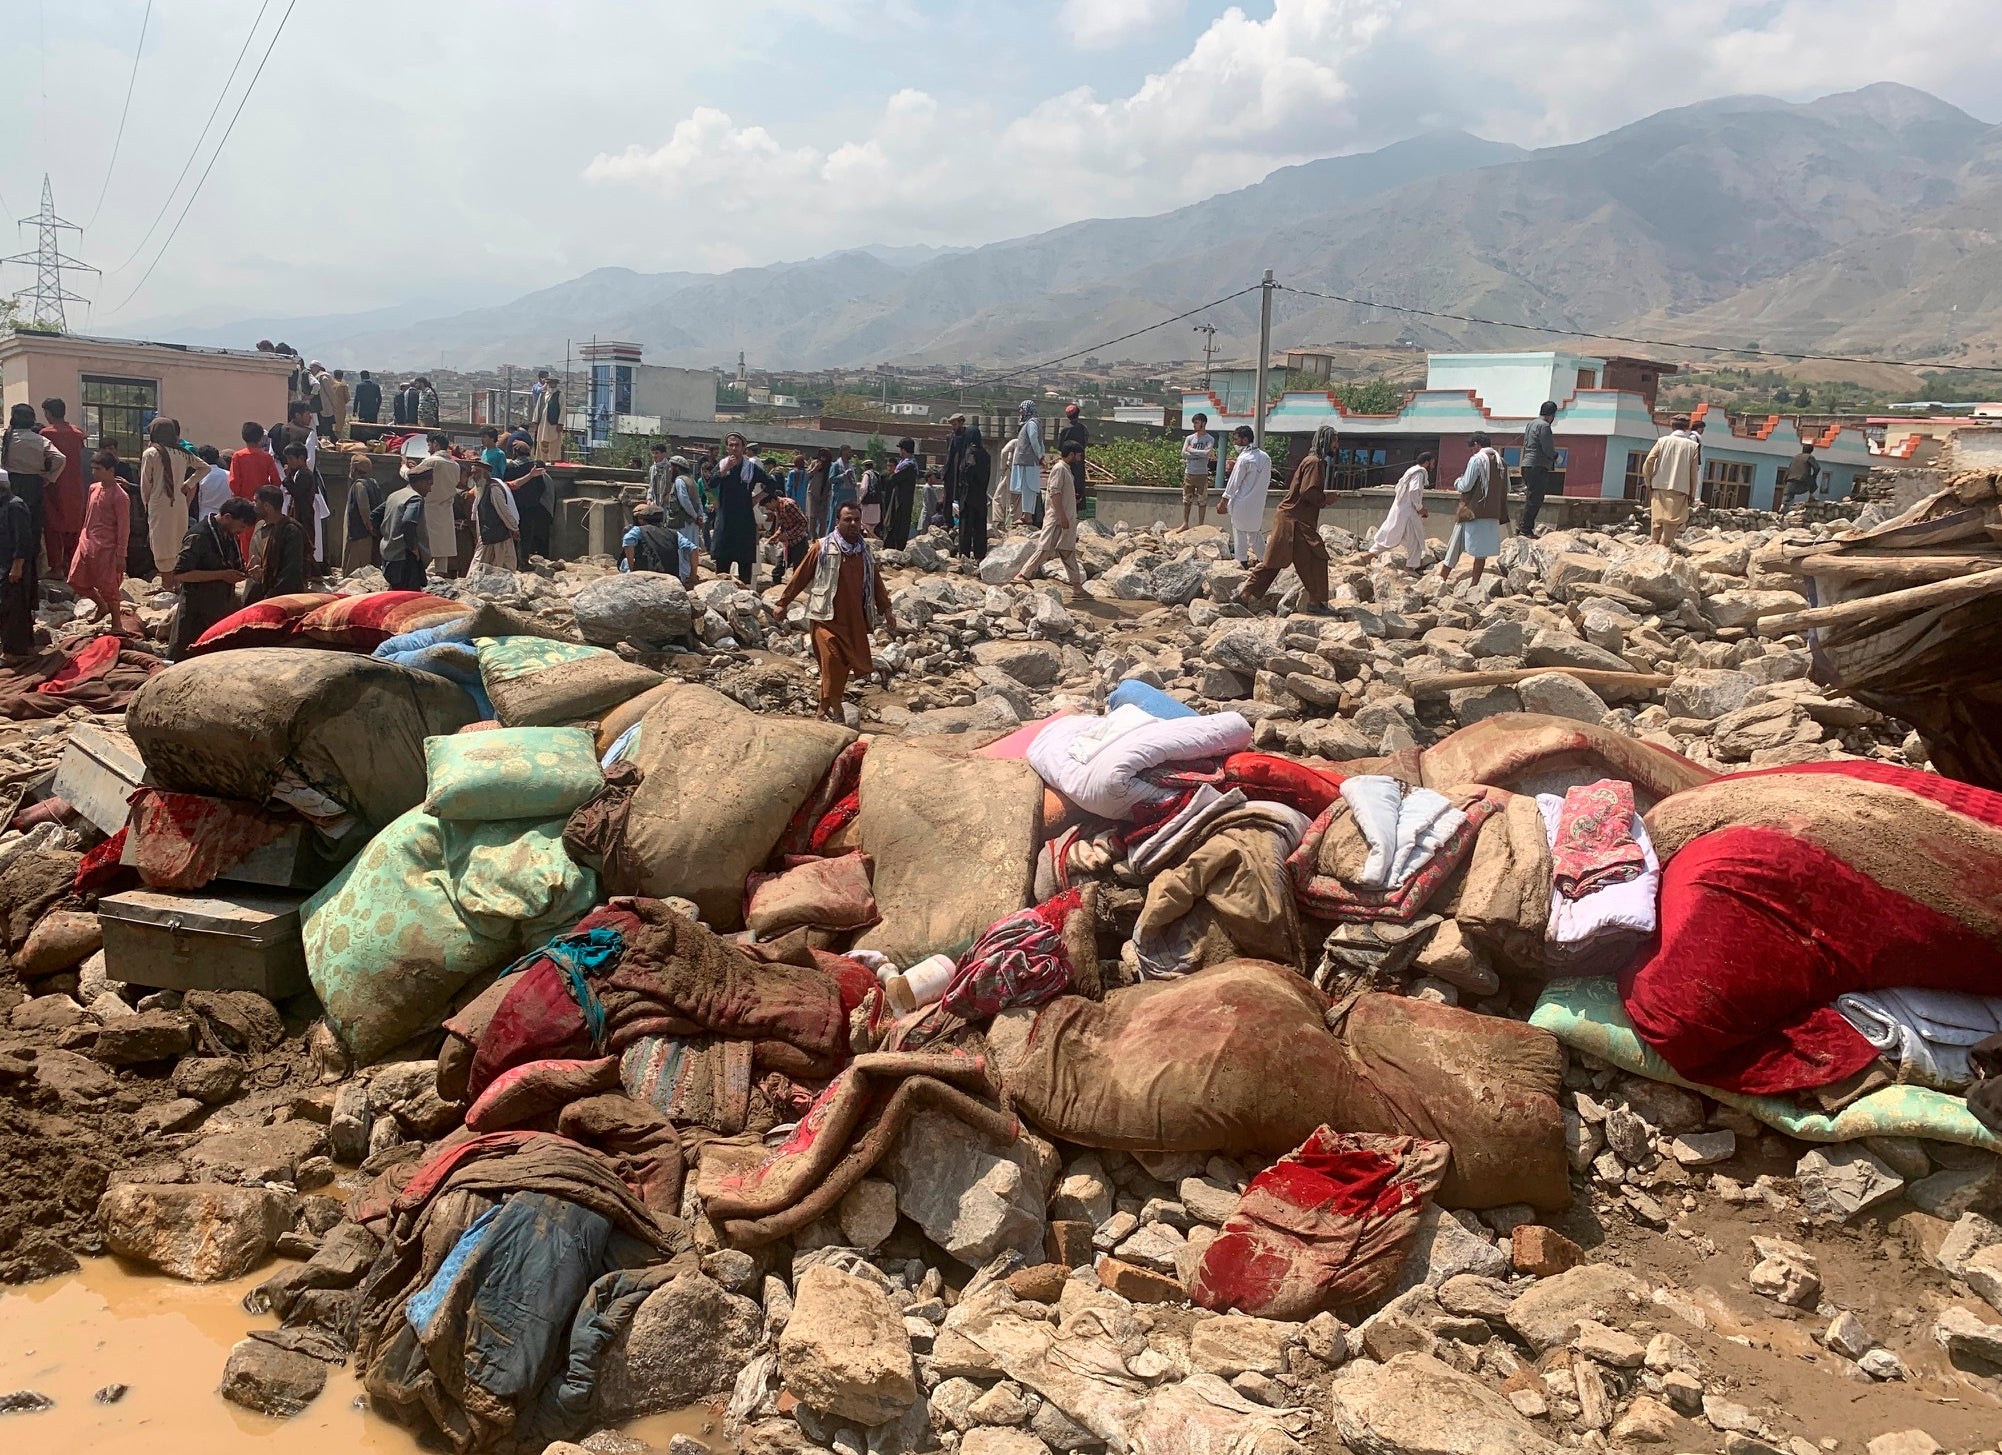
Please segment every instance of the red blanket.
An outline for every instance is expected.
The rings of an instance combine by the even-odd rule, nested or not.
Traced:
[[[1639,1034],[1689,1080],[1747,1094],[1781,1094],[1828,1085],[1869,1066],[1877,1052],[1831,1006],[1838,996],[1854,991],[1912,986],[1993,995],[2002,987],[2002,830],[2002,795],[1883,765],[1843,763],[1739,775],[1664,801],[1647,820],[1665,862],[1658,941],[1622,979],[1622,998]]]
[[[1410,1253],[1424,1206],[1444,1176],[1452,1151],[1443,1141],[1369,1133],[1338,1133],[1323,1124],[1297,1149],[1254,1177],[1238,1208],[1203,1254],[1189,1296],[1201,1307],[1289,1321],[1304,1321],[1325,1310],[1373,1309],[1395,1282]]]

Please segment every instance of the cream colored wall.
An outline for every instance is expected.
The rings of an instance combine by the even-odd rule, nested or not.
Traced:
[[[267,427],[285,417],[288,366],[266,361],[139,347],[130,348],[66,338],[30,340],[17,336],[0,349],[5,378],[1,394],[7,407],[22,401],[39,408],[42,400],[55,395],[66,402],[71,422],[82,425],[81,377],[86,374],[157,380],[160,413],[180,421],[184,436],[196,445],[212,444],[225,454],[241,445],[241,425],[252,419]],[[136,455],[144,441],[121,441],[124,452]]]

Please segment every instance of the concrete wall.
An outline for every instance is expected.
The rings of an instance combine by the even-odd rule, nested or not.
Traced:
[[[633,413],[657,416],[664,420],[677,419],[708,420],[714,415],[716,404],[716,381],[713,371],[641,364],[634,368]]]
[[[70,422],[83,429],[82,378],[85,374],[154,381],[157,389],[157,412],[180,421],[184,437],[196,445],[211,444],[226,454],[241,445],[240,427],[251,419],[267,426],[284,418],[291,361],[242,351],[196,350],[177,346],[66,335],[0,334],[0,396],[7,408],[24,401],[39,410],[43,399],[57,396],[66,402]],[[120,439],[121,452],[134,457],[144,448],[144,438]]]
[[[1160,522],[1174,528],[1181,520],[1180,489],[1102,484],[1093,487],[1099,521],[1115,528],[1122,524],[1142,530]],[[1394,491],[1374,489],[1333,494],[1321,513],[1322,524],[1338,526],[1367,539],[1387,516]],[[1623,518],[1635,508],[1632,501],[1555,497],[1548,500],[1539,518],[1540,527],[1567,528],[1606,524]],[[1450,535],[1457,496],[1450,490],[1428,491],[1425,496],[1429,518],[1423,522],[1428,537],[1443,541]],[[1269,528],[1284,488],[1276,483],[1269,495],[1266,523]],[[1217,497],[1212,493],[1207,523],[1225,524],[1214,512]],[[1511,496],[1510,519],[1520,514],[1519,497]]]
[[[1592,371],[1594,388],[1604,361],[1595,357],[1556,352],[1437,354],[1427,356],[1427,390],[1471,390],[1492,414],[1520,418],[1533,418],[1545,400],[1562,404],[1580,390],[1579,370]]]

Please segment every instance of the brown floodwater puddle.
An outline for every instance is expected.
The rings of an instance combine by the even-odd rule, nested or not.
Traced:
[[[410,1432],[359,1407],[361,1388],[350,1367],[334,1370],[322,1394],[299,1416],[281,1421],[236,1407],[215,1392],[230,1348],[252,1328],[276,1324],[244,1313],[241,1295],[277,1270],[274,1264],[235,1282],[197,1285],[140,1273],[107,1258],[86,1261],[80,1273],[0,1293],[0,1394],[33,1389],[56,1401],[51,1410],[0,1415],[5,1447],[61,1455],[83,1451],[95,1455],[319,1455],[340,1450],[415,1455],[423,1448]],[[621,1428],[661,1450],[674,1434],[685,1433],[723,1450],[719,1413],[700,1408],[646,1418]],[[93,1395],[112,1383],[129,1386],[117,1403],[100,1405]]]

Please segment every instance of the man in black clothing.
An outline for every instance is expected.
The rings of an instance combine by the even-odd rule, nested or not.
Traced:
[[[38,599],[38,560],[40,544],[28,503],[12,491],[11,485],[0,481],[0,574],[0,624],[0,652],[7,666],[18,666],[35,656],[35,611]]]
[[[169,658],[182,661],[189,647],[211,627],[231,614],[237,607],[235,584],[245,579],[239,533],[257,521],[257,512],[250,501],[232,498],[215,513],[196,523],[184,538],[173,570],[179,601],[169,645]]]
[[[549,557],[551,532],[553,525],[553,484],[543,463],[533,458],[528,444],[516,442],[503,478],[514,492],[519,518],[518,569],[528,569],[531,556]]]
[[[415,386],[411,382],[405,381],[399,385],[393,400],[393,423],[398,426],[410,426],[415,424],[417,419],[416,401],[417,397]]]
[[[1781,513],[1791,509],[1795,499],[1802,499],[1804,505],[1813,501],[1817,494],[1820,466],[1814,454],[1814,444],[1803,440],[1799,451],[1784,468],[1784,494],[1779,508]]]
[[[1082,423],[1080,406],[1074,402],[1064,409],[1064,423],[1057,436],[1057,447],[1060,455],[1074,444],[1081,457],[1088,447],[1090,438],[1088,428]],[[1092,494],[1084,466],[1080,463],[1078,473],[1079,478],[1075,481],[1079,518],[1087,518],[1095,513],[1090,507]]]
[[[1545,401],[1540,408],[1539,417],[1524,428],[1520,453],[1521,475],[1525,490],[1525,501],[1520,519],[1519,533],[1526,537],[1534,537],[1539,512],[1546,495],[1557,460],[1552,423],[1557,412],[1555,401]]]
[[[964,425],[961,432],[964,437],[960,457],[957,486],[960,500],[956,554],[977,561],[984,558],[988,550],[988,487],[992,461],[975,425]]]
[[[940,474],[943,504],[948,524],[954,519],[955,508],[959,502],[959,482],[960,464],[965,451],[969,435],[966,415],[955,413],[946,421],[950,427]]]
[[[382,400],[381,387],[372,377],[369,371],[363,370],[355,387],[352,402],[354,418],[359,422],[377,424]]]
[[[254,497],[254,510],[260,526],[252,546],[258,569],[246,592],[246,604],[273,596],[301,593],[306,590],[307,542],[303,528],[287,511],[287,493],[280,486],[261,486]]]
[[[915,507],[918,473],[914,442],[910,437],[897,441],[898,456],[890,473],[885,496],[882,538],[886,549],[903,550],[908,543],[913,511]]]

